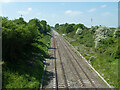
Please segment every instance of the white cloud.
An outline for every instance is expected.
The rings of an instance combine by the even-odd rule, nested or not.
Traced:
[[[102,5],[101,8],[104,8],[108,5]]]
[[[89,12],[95,12],[96,10],[96,8],[91,8],[91,9],[87,11]]]
[[[103,15],[101,16],[108,16],[112,14],[109,12],[105,12],[101,14]]]
[[[33,8],[28,8],[28,11],[31,11],[32,9]]]
[[[23,15],[26,15],[30,13],[31,10],[32,12],[32,8],[28,8],[25,12],[25,10],[19,11],[16,12]]]
[[[64,13],[69,14],[73,12],[70,10],[68,10]]]
[[[79,15],[83,13],[84,12],[78,11],[67,10],[66,12],[65,10],[65,14],[72,15]]]

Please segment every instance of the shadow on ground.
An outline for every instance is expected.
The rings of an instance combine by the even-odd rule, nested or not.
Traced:
[[[45,71],[46,75],[45,73],[44,84],[43,82],[44,89],[48,84],[49,86],[50,81],[53,80],[54,73],[50,71]]]
[[[53,79],[55,77],[53,77],[55,73],[52,71],[48,71],[46,68],[45,75],[43,84],[43,88],[47,88],[45,87],[48,86]],[[53,54],[49,56],[50,57],[46,59],[48,60],[53,60],[54,61],[56,59],[53,55]],[[51,64],[46,62],[45,65],[47,66],[51,66],[49,65]],[[50,50],[55,49],[57,48],[51,48],[53,47],[49,48]]]

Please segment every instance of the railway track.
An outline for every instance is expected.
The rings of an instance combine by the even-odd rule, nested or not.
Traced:
[[[85,87],[85,85],[80,75],[79,74],[79,73],[75,67],[76,67],[73,63],[70,57],[66,55],[62,55],[67,58],[67,60],[69,67],[72,71],[72,74],[75,76],[73,76],[76,80],[77,83],[81,85],[78,86],[82,87]],[[63,45],[61,45],[61,48],[62,46],[65,51],[65,53],[67,53]],[[81,82],[78,82],[78,78],[79,80]],[[70,65],[71,63],[71,67]],[[62,43],[61,42],[61,44],[62,44]],[[76,73],[76,74],[75,75],[75,73]]]
[[[59,60],[60,58],[60,63],[62,71],[62,75],[64,80],[65,87],[63,86],[62,88],[66,88],[64,89],[68,90],[68,85],[65,72],[63,64],[61,57],[61,56],[58,45],[56,45],[57,42],[56,41],[54,33],[53,35],[54,39],[53,37],[54,45],[54,51],[55,65],[55,71],[56,85],[56,90],[58,90],[59,86],[60,87],[58,83],[57,69],[56,58],[56,52],[58,52]]]
[[[53,33],[53,37],[54,47],[53,45],[54,49],[54,55],[55,61],[54,59],[55,65],[55,75],[56,87],[55,85],[56,90],[58,90],[58,80],[57,75],[57,71],[56,58],[56,41]]]
[[[46,89],[49,88],[51,88],[55,90],[61,89],[65,89],[68,90],[72,88],[74,89],[75,88],[92,88],[96,89],[103,86],[102,82],[98,80],[98,79],[92,71],[90,71],[87,65],[84,61],[80,60],[78,59],[80,59],[66,42],[60,35],[54,32],[52,32],[53,38],[50,40],[52,40],[51,44],[52,50],[51,48],[51,53],[53,58],[47,61],[50,65],[48,66],[49,68],[48,67],[48,72],[53,73],[52,78],[50,78],[48,84],[46,84]]]
[[[65,88],[68,90],[68,85],[66,75],[65,71],[61,57],[61,56],[58,45],[57,46],[58,54],[60,59],[61,69],[62,67],[62,72],[64,80],[65,85],[64,89]]]
[[[67,50],[64,51],[67,51],[68,50],[71,55],[73,57],[77,64],[78,64],[79,67],[81,68],[82,71],[82,70],[86,77],[87,77],[93,87],[93,88],[96,88],[95,84],[92,81],[82,67],[76,58],[66,44],[66,42],[62,39],[62,41],[61,41],[60,37],[59,39],[62,45],[63,45],[63,48],[65,46]],[[86,87],[79,73],[76,69],[76,66],[73,63],[70,57],[68,57],[71,63],[77,73],[78,76],[78,75],[83,87]],[[62,42],[64,42],[62,43]],[[63,44],[64,43],[64,44]],[[67,53],[67,52],[66,52]]]

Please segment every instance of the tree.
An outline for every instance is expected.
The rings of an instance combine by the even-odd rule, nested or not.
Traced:
[[[55,29],[58,30],[59,26],[58,22],[55,26]]]
[[[100,27],[98,26],[92,26],[90,30],[92,32],[90,33],[95,33],[95,31]]]
[[[44,34],[45,33],[47,32],[47,28],[46,25],[47,27],[47,22],[44,20],[43,20],[39,23],[41,23],[43,30]]]
[[[35,18],[36,19],[31,19],[29,22],[29,24],[33,25],[34,24],[38,27],[38,31],[39,29],[40,33],[43,33],[43,29],[40,23],[39,19]]]
[[[76,29],[81,28],[83,31],[86,27],[82,24],[78,24],[74,26],[74,30],[78,30]]]
[[[51,28],[48,24],[47,27],[47,32],[49,32]]]
[[[22,17],[18,18],[20,19],[15,19],[14,22],[19,25],[20,24],[26,24],[26,23]]]
[[[3,44],[2,42],[3,48],[2,46],[3,52],[3,59],[6,61],[14,62],[14,61],[19,59],[22,55],[23,57],[23,52],[27,51],[29,46],[33,45],[31,44],[34,43],[36,38],[37,38],[39,34],[38,27],[35,23],[28,23],[24,24],[24,22],[22,25],[22,22],[20,23],[19,24],[14,22],[14,20],[12,21],[13,20],[9,20],[6,18],[2,18],[2,34]],[[22,20],[17,20],[20,21]]]
[[[69,24],[66,28],[66,33],[68,33],[74,31],[73,25],[71,24]]]
[[[67,27],[68,25],[68,23],[66,23],[65,22],[64,27]]]

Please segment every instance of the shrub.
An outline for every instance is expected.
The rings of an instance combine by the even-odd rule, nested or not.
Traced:
[[[100,27],[98,26],[92,26],[90,30],[92,32],[90,33],[95,33],[95,31]]]
[[[114,37],[120,37],[120,29],[116,29],[114,33]]]
[[[102,26],[98,28],[95,32],[95,38],[94,36],[95,40],[95,48],[98,47],[102,40],[107,38],[108,37],[110,33],[110,29],[104,26]]]
[[[66,28],[66,33],[72,32],[74,29],[72,24],[69,24]]]
[[[80,28],[78,28],[76,32],[77,35],[81,35],[83,32],[84,31]]]

